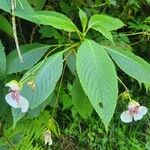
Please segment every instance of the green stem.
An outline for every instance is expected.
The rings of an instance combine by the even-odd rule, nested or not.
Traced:
[[[82,41],[81,33],[78,29],[77,32],[77,33],[79,37],[80,41]]]
[[[130,101],[132,101],[131,96],[130,98],[129,90],[125,84],[123,83],[119,77],[117,77],[119,81],[124,87],[125,89],[128,93],[129,102]]]
[[[19,81],[20,84],[22,85],[27,82],[27,81],[31,79],[31,78],[35,73],[43,64],[48,56],[57,49],[61,47],[62,46],[59,46],[55,48],[50,51],[45,57],[39,66],[32,71],[32,73],[30,73]],[[74,47],[75,47],[80,43],[77,43],[69,47],[62,51],[61,52],[63,53]]]
[[[61,46],[57,46],[57,47],[51,50],[45,57],[39,66],[32,71],[33,72],[28,74],[28,75],[21,79],[19,83],[22,85],[26,82],[31,78],[31,74],[33,76],[36,71],[42,66],[48,56],[49,54],[50,56],[50,53],[54,52],[54,51],[60,47]]]
[[[117,36],[127,36],[140,35],[141,34],[150,36],[150,33],[146,32],[137,32],[135,33],[129,33],[122,35],[116,35]],[[114,36],[115,36],[115,35],[114,35]]]
[[[50,144],[49,146],[48,144],[47,150],[51,150]]]
[[[90,29],[91,28],[87,28],[83,36],[85,37],[88,32]]]
[[[128,90],[127,86],[123,83],[119,77],[117,77],[120,83],[122,84],[126,91],[128,91]]]
[[[19,43],[17,35],[16,22],[15,15],[16,1],[17,0],[11,0],[11,7],[12,21],[13,34],[15,41],[16,48],[18,55],[19,58],[21,63],[23,63],[23,59],[19,45]]]

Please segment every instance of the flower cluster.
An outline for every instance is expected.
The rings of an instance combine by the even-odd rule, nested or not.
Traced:
[[[7,103],[14,108],[21,108],[21,110],[23,113],[27,112],[29,107],[29,103],[27,99],[20,94],[21,88],[21,87],[17,81],[16,80],[12,80],[12,81],[6,84],[6,86],[10,88],[9,92],[10,91],[5,97]]]
[[[143,117],[147,112],[147,108],[144,106],[139,106],[141,105],[137,102],[133,100],[131,100],[128,105],[128,110],[127,110],[120,114],[122,115],[120,117],[123,122],[128,123],[132,122],[134,119],[134,121],[141,120]]]

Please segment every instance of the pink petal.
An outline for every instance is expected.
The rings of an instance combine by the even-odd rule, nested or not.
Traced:
[[[148,109],[144,106],[140,106],[139,109],[139,113],[143,115],[145,115],[147,113]]]
[[[128,109],[132,109],[138,106],[139,106],[141,105],[137,102],[133,100],[131,101],[130,101],[128,105]]]
[[[16,100],[15,101],[12,97],[12,93],[10,93],[12,92],[8,93],[5,97],[7,103],[14,108],[19,108],[20,107]]]
[[[9,88],[13,91],[19,91],[20,89],[20,87],[17,81],[15,80],[13,80],[9,82],[5,85],[9,87],[11,87]]]
[[[122,112],[120,117],[123,122],[128,123],[132,122],[133,118],[129,111],[124,111],[123,114]]]
[[[20,95],[19,102],[20,107],[22,112],[24,113],[27,112],[28,108],[29,108],[29,104],[28,100],[24,97]]]

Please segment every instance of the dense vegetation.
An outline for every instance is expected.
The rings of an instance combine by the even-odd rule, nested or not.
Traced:
[[[150,105],[149,101],[150,97],[150,26],[150,0],[144,0],[143,1],[137,0],[67,0],[1,0],[0,5],[0,109],[0,150],[40,150],[47,149],[80,150],[84,149],[95,150],[150,150],[150,134],[149,111]]]

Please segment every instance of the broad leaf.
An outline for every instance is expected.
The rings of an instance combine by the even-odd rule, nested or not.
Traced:
[[[4,48],[0,40],[0,78],[3,78],[5,76],[6,68],[6,58]]]
[[[107,30],[107,29],[102,26],[99,28],[92,27],[94,28],[92,29],[96,29],[95,30],[100,32],[102,35],[113,43],[114,43],[113,38],[111,32]]]
[[[146,61],[130,52],[122,50],[117,49],[117,51],[114,47],[113,49],[111,48],[105,47],[108,52],[111,56],[112,58],[121,69],[130,76],[136,79],[141,82],[148,83],[150,83],[150,64],[146,62]]]
[[[79,14],[80,20],[82,25],[83,31],[84,32],[86,28],[88,20],[86,13],[81,9],[79,9]]]
[[[26,1],[28,0],[16,0],[16,2],[15,15],[21,18],[28,20],[32,22],[34,22],[31,16],[35,13],[35,12],[28,2]],[[11,4],[10,0],[1,0],[0,3],[0,9],[1,9],[10,13],[11,13]]]
[[[76,74],[76,56],[74,52],[72,51],[65,53],[66,61],[67,65],[70,70],[72,74]]]
[[[16,12],[16,16],[20,17],[21,18],[25,19],[38,24],[46,25],[50,25],[54,27],[54,28],[61,29],[71,32],[74,32],[78,30],[74,23],[67,17],[64,15],[60,13],[53,11],[37,11],[35,12],[28,2],[25,0],[18,0],[15,12]],[[11,8],[10,6],[10,2],[7,0],[2,0],[2,2],[0,4],[0,8],[8,12],[10,12]]]
[[[27,116],[27,117],[32,118],[38,117],[45,108],[48,104],[49,105],[52,100],[53,94],[53,92],[49,97],[36,108],[32,110],[29,110]]]
[[[22,64],[19,60],[18,55],[16,50],[12,51],[7,57],[7,74],[9,74],[24,71],[22,70],[26,70],[30,68],[40,60],[41,58],[50,47],[49,45],[40,44],[34,43],[36,44],[28,44],[20,46],[20,47],[22,54],[24,62]]]
[[[74,24],[69,18],[62,14],[54,11],[37,11],[35,15],[30,16],[33,20],[34,21],[38,23],[38,24],[49,25],[53,26],[54,28],[61,29],[71,32],[73,32],[77,31],[77,27]]]
[[[91,40],[85,40],[81,45],[77,53],[77,72],[82,86],[93,106],[105,125],[106,129],[113,115],[116,105],[118,91],[117,82],[117,77],[114,65],[110,58],[104,49],[99,45],[93,41]]]
[[[30,107],[32,109],[36,108],[37,107],[48,98],[49,95],[53,92],[57,82],[60,76],[61,76],[63,65],[62,53],[60,52],[48,58],[43,62],[43,61],[39,63],[28,71],[26,75],[34,72],[34,74],[33,78],[35,82],[35,88],[33,91],[26,83],[24,86],[22,91],[22,95],[29,101]],[[32,80],[32,76],[30,76],[31,78]]]
[[[92,28],[95,30],[101,32],[99,33],[103,33],[101,34],[108,39],[113,43],[113,39],[110,31],[115,30],[120,28],[124,25],[122,21],[116,18],[114,18],[109,16],[97,14],[95,15],[93,15],[90,19],[88,26],[89,29]]]
[[[16,0],[16,8],[15,10],[16,16],[23,18],[28,20],[27,14],[28,15],[34,14],[34,10],[33,9],[27,1],[28,0]],[[0,5],[0,9],[2,9],[8,12],[11,12],[11,5],[10,0],[1,0]],[[29,20],[32,21],[32,19]]]
[[[22,113],[20,108],[12,108],[13,124],[13,127],[14,129],[18,121],[24,117],[25,115],[25,113]]]
[[[124,23],[120,20],[117,18],[112,17],[105,15],[96,14],[94,15],[90,18],[89,25],[88,24],[89,28],[94,28],[92,27],[97,28],[101,28],[101,26],[103,27],[109,31],[116,30],[124,26]]]
[[[83,118],[87,118],[91,115],[93,108],[90,101],[89,100],[87,96],[83,90],[80,83],[78,78],[76,78],[73,84],[72,95],[72,101],[77,111]]]
[[[0,22],[1,20],[0,25],[0,30],[4,31],[6,33],[10,36],[13,37],[13,32],[12,27],[5,17],[2,15],[0,15]]]

